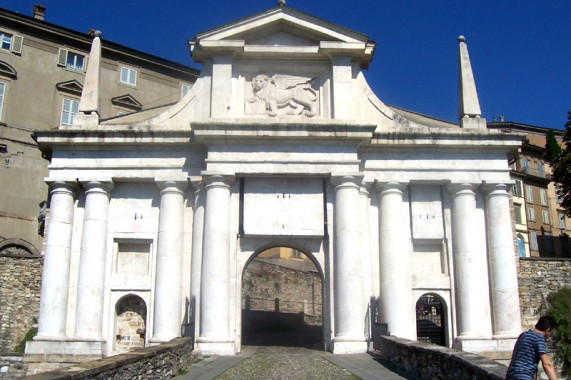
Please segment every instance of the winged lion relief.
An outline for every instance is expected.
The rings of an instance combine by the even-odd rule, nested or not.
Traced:
[[[252,78],[251,84],[252,96],[246,99],[248,103],[262,104],[263,108],[257,108],[270,117],[275,117],[279,115],[301,115],[307,117],[312,117],[318,114],[318,99],[319,93],[315,86],[316,78],[311,78],[278,74],[271,76],[264,74],[258,74]]]

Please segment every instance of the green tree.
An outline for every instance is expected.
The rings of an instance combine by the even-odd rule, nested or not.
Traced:
[[[557,141],[554,131],[551,129],[549,129],[546,135],[546,144],[545,159],[551,164],[553,164],[562,152],[562,148]]]
[[[558,324],[552,339],[554,340],[557,350],[556,359],[561,361],[563,365],[563,370],[568,377],[571,378],[571,288],[563,288],[558,291],[549,294],[547,298],[549,304],[548,307],[548,315],[555,320]]]
[[[568,120],[565,126],[565,131],[563,136],[564,150],[554,159],[553,166],[553,179],[558,185],[558,190],[562,199],[561,207],[564,209],[567,216],[571,217],[571,109],[568,113]]]

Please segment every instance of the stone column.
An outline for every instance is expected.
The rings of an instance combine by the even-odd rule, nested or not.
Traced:
[[[50,209],[43,267],[38,328],[38,333],[34,340],[61,340],[66,334],[66,328],[69,285],[71,247],[74,213],[75,183],[54,180],[51,184],[50,197]]]
[[[204,228],[202,248],[202,259],[200,321],[200,336],[198,340],[202,352],[214,354],[229,354],[234,349],[230,347],[234,341],[230,336],[229,326],[230,310],[230,212],[231,190],[230,183],[234,180],[234,176],[217,175],[213,174],[204,177],[206,193],[206,204],[204,214]]]
[[[458,335],[458,339],[489,339],[488,329],[489,323],[489,317],[486,312],[489,308],[483,288],[487,286],[487,273],[481,273],[487,269],[485,254],[479,251],[475,241],[484,237],[477,233],[478,229],[474,219],[476,214],[476,200],[473,185],[464,183],[452,185],[448,188],[452,195],[452,225],[454,253],[453,252],[456,288]]]
[[[187,181],[164,180],[156,182],[160,190],[160,202],[155,283],[153,329],[152,342],[165,342],[179,336],[181,332],[182,314],[182,265],[184,222],[184,190],[187,186]]]
[[[102,341],[103,308],[104,298],[104,286],[106,262],[109,194],[113,184],[111,179],[103,180],[84,181],[82,184],[85,190],[85,204],[80,256],[76,313],[75,336],[78,340],[95,341]]]
[[[204,224],[205,191],[202,185],[202,178],[190,179],[194,189],[193,226],[192,248],[191,265],[191,297],[195,297],[195,313],[195,322],[196,336],[199,336],[198,326],[200,326],[199,310],[200,304],[200,289],[201,279],[202,257],[202,251]]]
[[[407,185],[397,182],[390,182],[386,183],[378,183],[380,216],[379,223],[379,243],[381,290],[380,300],[381,321],[387,322],[391,335],[409,339],[416,339],[414,323],[414,308],[412,296],[411,247],[410,236],[405,233],[408,229],[404,226],[403,213],[403,191]]]
[[[361,253],[360,249],[361,241],[359,202],[359,187],[362,177],[351,175],[332,176],[331,182],[334,186],[335,194],[334,219],[334,252],[333,259],[334,277],[333,281],[334,289],[334,353],[344,353],[363,352],[366,348],[364,333],[364,319],[366,310],[363,300],[363,283]]]
[[[369,182],[363,182],[360,187],[359,191],[360,197],[359,201],[360,213],[361,235],[362,269],[364,300],[365,304],[368,304],[371,296],[373,296],[372,268],[371,264],[372,264],[370,248],[370,238],[369,215],[370,200],[369,197],[369,190],[372,184]]]
[[[493,338],[516,338],[521,331],[521,318],[519,304],[519,297],[517,273],[517,266],[514,251],[509,197],[506,184],[487,184],[483,188],[486,193],[486,210],[489,254],[490,260],[490,270],[493,331]]]

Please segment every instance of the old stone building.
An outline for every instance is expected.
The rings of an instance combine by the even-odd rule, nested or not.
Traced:
[[[44,237],[44,223],[48,198],[48,187],[44,180],[48,173],[50,152],[41,153],[31,135],[34,130],[48,130],[60,125],[71,125],[76,114],[84,85],[92,38],[87,31],[79,32],[49,23],[45,7],[36,6],[32,17],[0,8],[0,244],[0,258],[7,264],[0,266],[0,275],[3,279],[0,313],[4,322],[0,326],[0,336],[9,337],[0,341],[0,351],[11,351],[32,325],[33,318],[37,318],[39,293],[18,301],[26,304],[26,308],[9,309],[11,302],[3,293],[21,286],[20,278],[9,271],[12,266],[20,268],[27,263],[39,264],[33,283],[39,285]],[[100,115],[103,120],[122,114],[146,110],[169,103],[175,104],[193,84],[198,73],[195,69],[107,41],[102,41],[100,95]],[[26,321],[16,325],[24,312]],[[21,259],[30,256],[31,260]]]
[[[161,343],[180,335],[190,298],[196,300],[196,348],[207,354],[236,354],[242,346],[241,293],[244,270],[256,255],[272,247],[290,247],[310,257],[322,281],[323,346],[334,353],[364,352],[367,348],[365,319],[371,296],[380,307],[380,318],[395,336],[416,339],[417,301],[426,295],[440,306],[444,345],[492,355],[509,351],[521,327],[508,189],[512,184],[506,155],[519,147],[524,136],[488,130],[481,113],[466,43],[459,37],[459,124],[448,123],[387,106],[370,90],[364,75],[376,46],[367,36],[282,5],[197,35],[189,44],[194,61],[203,65],[202,74],[190,91],[176,104],[108,120],[101,118],[98,84],[104,79],[100,37],[94,36],[78,114],[70,125],[35,133],[39,147],[52,158],[48,178],[51,197],[37,338],[26,347],[29,357],[56,354],[69,360],[100,357],[120,351],[118,337],[123,310],[140,313],[138,332],[147,345]]]

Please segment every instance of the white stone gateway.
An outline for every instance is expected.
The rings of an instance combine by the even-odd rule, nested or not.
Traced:
[[[122,334],[117,324],[128,310],[139,310],[146,329],[136,329],[147,345],[165,342],[180,335],[189,299],[195,296],[197,308],[196,347],[206,354],[233,355],[241,350],[241,285],[243,271],[251,258],[268,247],[288,246],[307,254],[317,266],[323,282],[324,345],[335,354],[367,351],[367,313],[370,296],[379,299],[381,318],[394,336],[417,339],[415,303],[426,293],[438,298],[443,306],[446,345],[477,352],[509,351],[521,327],[515,257],[508,196],[510,180],[506,154],[520,145],[523,136],[488,131],[480,109],[466,45],[460,37],[460,124],[447,123],[384,105],[371,90],[363,75],[373,56],[375,44],[364,35],[281,5],[264,12],[199,34],[189,44],[194,61],[204,64],[202,74],[188,94],[177,104],[109,120],[100,120],[97,108],[100,42],[95,36],[79,114],[71,126],[36,133],[39,146],[52,155],[48,182],[51,186],[51,203],[42,287],[38,336],[27,347],[27,354],[71,354],[93,358],[117,353]]]

